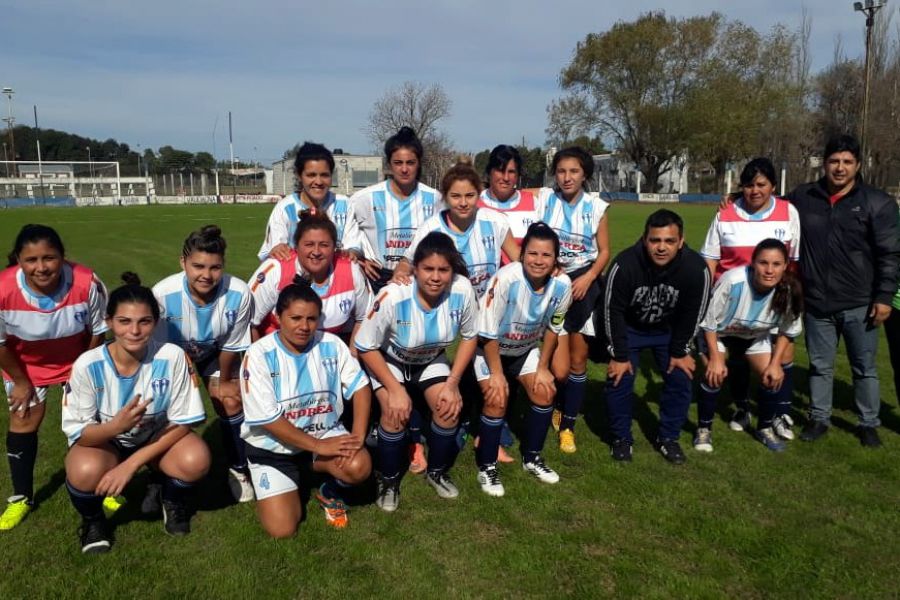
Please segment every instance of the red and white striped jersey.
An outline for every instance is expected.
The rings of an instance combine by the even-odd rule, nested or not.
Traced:
[[[786,200],[772,197],[769,206],[756,213],[747,213],[741,200],[731,203],[724,209],[720,209],[712,221],[704,243],[699,252],[703,258],[717,260],[718,264],[715,274],[716,281],[725,272],[733,268],[750,265],[755,246],[765,239],[772,238],[782,241],[787,247],[790,260],[795,261],[799,260],[800,237],[800,224],[799,215],[795,207]]]
[[[73,263],[63,263],[58,291],[49,297],[30,289],[20,267],[12,266],[0,272],[0,345],[5,345],[17,359],[34,387],[65,382],[69,376],[72,364],[87,348],[92,336],[106,332],[105,314],[107,301],[107,292],[103,283],[89,268]]]
[[[371,292],[364,274],[358,265],[345,256],[336,256],[328,281],[322,286],[309,283],[323,301],[323,307],[318,329],[338,334],[350,332],[355,324],[363,320],[371,304]],[[297,274],[303,274],[294,251],[288,259],[281,261],[271,258],[265,260],[250,279],[250,290],[255,302],[250,326],[257,327],[263,336],[279,328],[274,311],[279,293],[292,282]]]
[[[490,193],[487,188],[481,193],[477,206],[494,209],[506,216],[510,226],[510,234],[520,246],[529,226],[536,221],[540,220],[537,215],[534,195],[528,190],[516,190],[513,196],[505,201],[496,200]],[[502,255],[502,265],[510,262],[504,251]]]

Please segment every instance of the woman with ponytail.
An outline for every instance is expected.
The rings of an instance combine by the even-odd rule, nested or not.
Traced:
[[[140,280],[131,272],[122,277],[126,284],[110,293],[106,311],[106,322],[113,335],[112,341],[84,353],[74,363],[63,401],[62,428],[68,440],[69,450],[65,460],[66,484],[73,505],[82,518],[80,537],[82,553],[107,552],[111,547],[112,539],[103,510],[103,497],[120,495],[138,470],[145,466],[165,482],[160,493],[165,531],[172,536],[190,533],[190,513],[187,502],[190,489],[206,474],[210,464],[210,454],[205,442],[190,429],[205,419],[204,408],[188,355],[177,346],[154,338],[154,330],[160,321],[161,311],[153,292],[140,284]]]
[[[354,194],[350,200],[350,217],[355,219],[360,231],[360,241],[365,259],[360,261],[376,293],[392,278],[393,272],[410,246],[417,231],[427,219],[444,208],[444,204],[438,191],[419,182],[425,150],[414,130],[405,126],[385,142],[384,153],[390,175],[389,179],[370,186]]]
[[[226,241],[217,225],[207,225],[189,235],[183,246],[180,262],[182,270],[160,281],[152,288],[162,312],[156,334],[159,340],[176,344],[186,351],[206,386],[213,406],[219,418],[228,468],[228,485],[236,502],[250,502],[253,498],[253,490],[249,477],[243,442],[239,434],[244,419],[239,386],[239,370],[241,355],[250,345],[249,323],[252,312],[252,298],[247,284],[225,272]]]
[[[91,269],[66,260],[62,241],[56,230],[44,225],[29,224],[22,227],[15,240],[7,269],[0,271],[0,367],[10,412],[6,448],[12,482],[12,494],[0,519],[0,531],[11,529],[19,524],[33,508],[34,490],[34,470],[38,446],[38,430],[45,414],[45,402],[49,387],[67,382],[73,363],[80,354],[101,344],[107,328],[104,318],[107,298],[105,286]]]
[[[712,452],[711,431],[719,390],[730,372],[725,360],[743,359],[760,378],[759,408],[757,438],[771,451],[784,451],[785,443],[773,428],[780,391],[786,377],[782,367],[784,356],[802,330],[803,295],[799,280],[788,268],[789,252],[785,244],[776,239],[765,239],[754,247],[750,266],[730,269],[722,275],[714,288],[706,315],[701,323],[706,371],[698,403],[698,430],[694,442],[694,449],[705,452]],[[774,347],[771,339],[773,330],[775,334]]]

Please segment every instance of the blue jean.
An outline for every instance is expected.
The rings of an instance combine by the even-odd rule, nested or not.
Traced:
[[[834,365],[839,338],[843,335],[852,374],[855,402],[859,417],[859,426],[876,427],[880,424],[879,418],[880,400],[879,382],[876,366],[876,353],[878,345],[878,328],[871,326],[868,318],[869,306],[862,306],[837,312],[818,318],[807,312],[804,316],[805,334],[810,366],[809,382],[811,403],[809,415],[812,420],[829,423],[832,414]]]
[[[629,329],[628,334],[629,359],[635,374],[640,368],[640,353],[646,349],[651,350],[657,367],[662,373],[664,382],[662,394],[659,400],[660,412],[659,440],[677,440],[688,413],[692,396],[691,379],[681,370],[677,368],[668,374],[670,333],[650,335]],[[633,442],[631,431],[631,423],[633,415],[633,394],[635,378],[634,374],[625,374],[616,387],[608,378],[605,387],[605,393],[609,414],[611,431],[614,438]]]

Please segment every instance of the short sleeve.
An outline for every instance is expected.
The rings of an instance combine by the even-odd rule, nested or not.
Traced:
[[[278,295],[278,285],[281,275],[281,267],[280,262],[274,259],[266,259],[257,269],[249,280],[250,292],[253,299],[251,307],[251,314],[249,322],[253,326],[258,326],[275,307]]]
[[[719,231],[719,213],[717,212],[707,232],[705,240],[698,253],[705,259],[720,260],[721,256],[721,243]]]
[[[705,331],[718,331],[724,320],[730,300],[731,285],[725,277],[722,277],[714,287],[706,312],[703,316],[700,324],[700,328]]]
[[[250,344],[250,321],[253,314],[253,298],[248,289],[242,296],[235,322],[230,334],[222,347],[223,350],[233,352],[240,352],[246,350]]]
[[[354,322],[361,323],[365,318],[372,305],[372,293],[367,279],[359,266],[355,263],[351,266],[354,283]]]
[[[563,331],[566,313],[571,305],[572,297],[571,284],[569,283],[566,287],[561,300],[557,306],[551,318],[549,329],[559,336]]]
[[[379,349],[389,333],[393,317],[394,302],[390,295],[389,288],[382,290],[375,299],[370,310],[363,321],[354,341],[356,348],[360,351],[365,352]]]
[[[508,302],[508,287],[499,275],[495,275],[488,284],[487,292],[482,296],[480,304],[478,335],[483,338],[492,340],[499,338],[499,327]]]
[[[190,425],[203,421],[205,417],[205,412],[199,390],[199,383],[189,358],[180,348],[172,361],[172,391],[167,412],[167,418],[172,423],[183,425]]]
[[[796,208],[792,203],[788,207],[790,224],[791,238],[791,242],[789,248],[789,259],[794,262],[799,261],[800,257],[801,226],[799,214]]]
[[[369,380],[359,363],[351,354],[349,350],[345,344],[339,343],[340,377],[343,397],[347,399],[351,398],[355,393],[369,384]]]
[[[465,303],[462,318],[461,318],[459,331],[463,340],[468,340],[474,338],[478,335],[478,302],[474,290],[470,285],[465,286]]]
[[[90,288],[88,301],[91,321],[91,331],[92,335],[100,335],[108,331],[108,327],[106,323],[106,312],[108,297],[107,289],[103,282],[94,273]]]
[[[281,416],[282,412],[277,402],[269,370],[266,366],[262,353],[257,351],[252,346],[244,358],[242,372],[242,397],[245,422],[248,426],[264,425],[275,421]]]
[[[429,218],[417,231],[410,245],[406,250],[403,257],[411,264],[413,263],[413,259],[416,249],[426,235],[431,232],[430,226],[432,223]]]
[[[62,414],[62,429],[67,438],[68,446],[73,445],[79,440],[85,427],[99,422],[98,416],[96,393],[87,372],[87,365],[76,362],[72,369],[69,380],[64,386],[61,414]]]
[[[273,209],[268,219],[265,237],[262,245],[258,253],[259,260],[262,261],[266,259],[273,248],[280,243],[290,244],[290,225],[285,211],[280,201]]]

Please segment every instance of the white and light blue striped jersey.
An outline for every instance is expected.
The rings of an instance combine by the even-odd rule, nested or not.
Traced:
[[[547,328],[558,334],[562,331],[565,315],[571,303],[571,281],[567,275],[551,276],[541,292],[535,291],[524,272],[522,262],[513,262],[501,268],[490,281],[487,293],[480,300],[479,337],[498,340],[501,355],[512,356],[521,356],[540,343]]]
[[[62,410],[62,427],[70,446],[76,443],[87,425],[108,422],[139,393],[142,401],[152,399],[139,423],[131,430],[115,437],[116,441],[124,447],[141,447],[170,423],[189,425],[204,421],[205,414],[197,382],[188,357],[178,346],[151,340],[136,373],[128,378],[119,374],[108,351],[108,345],[103,345],[85,352],[74,363],[69,381],[65,387]]]
[[[242,372],[242,397],[245,420],[241,432],[242,438],[252,446],[280,454],[298,454],[300,450],[282,443],[266,431],[262,426],[274,422],[283,416],[296,428],[313,437],[320,438],[339,425],[345,399],[349,399],[359,390],[369,384],[368,378],[345,344],[334,334],[318,331],[303,352],[298,355],[287,349],[276,331],[253,343],[244,358]]]
[[[475,220],[466,232],[459,233],[454,231],[447,222],[449,211],[444,210],[428,219],[416,233],[411,245],[405,253],[405,258],[412,264],[414,253],[422,239],[428,234],[434,231],[442,232],[449,236],[462,256],[469,273],[469,279],[479,299],[487,289],[487,283],[500,267],[502,254],[502,245],[510,230],[508,221],[503,214],[488,208],[477,209]]]
[[[468,279],[461,275],[455,275],[449,288],[438,305],[430,310],[423,307],[419,299],[415,279],[410,285],[389,284],[381,290],[355,338],[355,347],[360,351],[380,350],[393,361],[414,365],[425,365],[433,360],[460,335],[465,340],[473,338],[478,334],[477,323],[478,313],[476,296]]]
[[[186,275],[181,271],[164,279],[155,285],[152,290],[160,306],[161,315],[154,335],[158,340],[177,344],[185,350],[194,362],[203,362],[222,351],[239,352],[246,350],[250,344],[249,326],[252,313],[252,296],[246,283],[228,274],[222,276],[214,299],[204,306],[199,305],[190,294]]]
[[[284,243],[294,248],[293,240],[299,220],[301,211],[310,209],[312,207],[303,202],[298,191],[280,200],[273,209],[268,220],[265,239],[258,253],[259,261],[265,260],[275,245]],[[359,231],[356,221],[349,217],[349,198],[340,194],[335,194],[329,191],[322,206],[328,216],[335,224],[338,237],[338,248],[360,250]]]
[[[357,222],[366,257],[378,261],[384,269],[393,270],[411,244],[416,232],[425,221],[446,207],[438,191],[419,182],[415,191],[407,199],[400,199],[392,192],[390,179],[368,187],[354,194],[350,200],[350,214]]]
[[[699,327],[706,331],[714,331],[722,335],[751,339],[773,332],[793,338],[798,336],[802,331],[802,321],[800,316],[790,321],[773,313],[771,305],[775,290],[770,291],[766,294],[759,294],[755,291],[751,282],[752,272],[750,267],[736,267],[725,272],[715,286],[705,315]]]
[[[559,262],[561,267],[568,273],[590,265],[595,261],[599,253],[596,241],[596,233],[609,204],[597,196],[583,191],[574,203],[568,203],[551,188],[541,188],[539,193],[536,212],[539,218],[556,232],[560,240]]]

